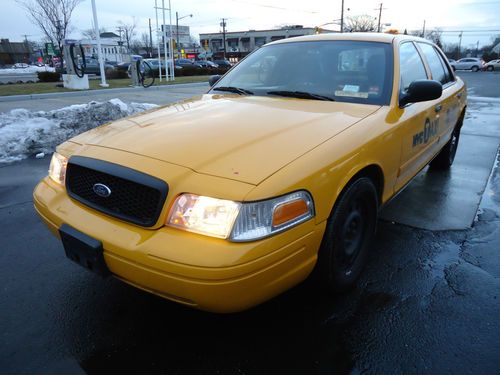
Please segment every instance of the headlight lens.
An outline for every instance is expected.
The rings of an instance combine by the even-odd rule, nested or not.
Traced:
[[[237,242],[241,242],[257,240],[285,230],[314,217],[314,206],[311,196],[306,191],[299,191],[287,195],[263,201],[243,203],[189,194],[181,194],[174,203],[167,219],[167,225],[181,229],[210,236],[227,239]]]
[[[49,177],[54,181],[62,185],[66,184],[65,183],[65,178],[68,159],[60,154],[54,151],[51,161],[49,169]]]
[[[175,201],[167,220],[167,224],[173,227],[193,232],[226,239],[229,235],[234,222],[238,214],[241,204],[236,202],[190,194],[182,194]]]
[[[250,241],[260,239],[285,230],[308,220],[314,216],[314,205],[310,194],[304,191],[298,191],[293,193],[283,196],[263,201],[247,203],[243,204],[240,211],[232,232],[230,239],[237,242]]]

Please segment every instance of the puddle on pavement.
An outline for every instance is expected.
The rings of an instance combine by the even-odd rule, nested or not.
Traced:
[[[452,264],[457,263],[460,259],[459,252],[460,254],[460,246],[452,242],[450,242],[442,247],[437,251],[432,259],[428,259],[424,262],[423,267],[424,269],[428,270],[433,278],[444,278],[444,272],[447,267]]]

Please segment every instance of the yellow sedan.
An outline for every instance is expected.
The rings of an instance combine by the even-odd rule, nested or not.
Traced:
[[[48,176],[37,185],[34,194],[35,209],[55,235],[61,238],[67,257],[102,276],[112,275],[143,290],[192,307],[217,312],[233,312],[250,308],[288,289],[315,273],[323,286],[335,291],[351,288],[363,269],[375,230],[378,210],[430,162],[432,168],[447,169],[453,163],[466,106],[465,85],[453,72],[441,50],[427,40],[402,35],[353,33],[308,36],[275,41],[255,51],[222,77],[213,77],[208,94],[101,126],[64,142],[53,155]]]

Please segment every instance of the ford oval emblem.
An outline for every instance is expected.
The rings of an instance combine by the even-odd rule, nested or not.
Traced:
[[[107,186],[101,183],[97,183],[93,185],[93,190],[98,196],[103,197],[105,198],[110,196],[111,194],[111,189]]]

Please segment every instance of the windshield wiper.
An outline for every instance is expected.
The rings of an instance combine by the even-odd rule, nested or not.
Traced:
[[[254,94],[252,91],[241,88],[230,86],[220,86],[222,87],[217,87],[213,88],[213,90],[218,91],[223,91],[235,93],[242,95],[252,95]]]
[[[280,91],[271,91],[267,92],[267,94],[272,95],[305,99],[314,99],[328,101],[335,101],[335,99],[331,97],[307,92],[297,91],[287,91],[284,90]]]

